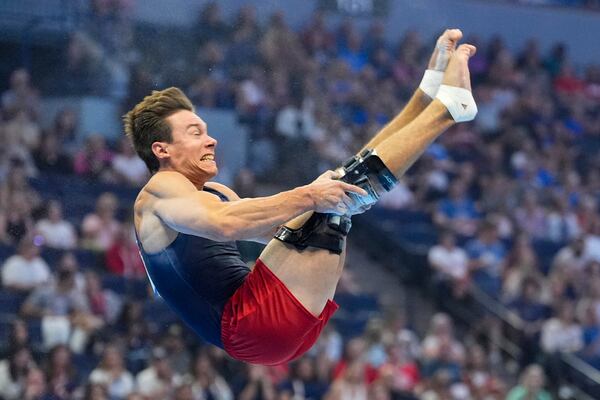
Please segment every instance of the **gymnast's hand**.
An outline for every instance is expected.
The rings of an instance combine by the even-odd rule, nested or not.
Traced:
[[[366,196],[367,192],[363,188],[335,179],[339,177],[337,173],[333,171],[327,171],[310,184],[306,186],[309,190],[314,203],[314,210],[321,213],[330,213],[343,215],[358,207],[347,193],[354,193],[361,196]]]

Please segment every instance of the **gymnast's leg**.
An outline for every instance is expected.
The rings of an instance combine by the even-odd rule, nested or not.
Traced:
[[[402,175],[423,152],[432,141],[455,122],[474,117],[463,112],[477,109],[473,101],[462,97],[465,93],[460,91],[454,100],[452,88],[459,88],[470,93],[470,80],[467,63],[470,56],[474,55],[475,47],[468,45],[462,45],[452,55],[441,86],[447,85],[446,91],[429,104],[425,110],[404,127],[391,133],[387,138],[376,145],[374,149],[384,165],[396,178]],[[332,297],[342,272],[344,251],[339,254],[325,249],[308,247],[300,251],[294,245],[276,240],[271,240],[259,258],[285,285],[298,300],[314,315],[318,315]],[[310,218],[311,214],[305,214],[285,225],[291,229],[300,228]],[[467,110],[462,109],[466,106]]]

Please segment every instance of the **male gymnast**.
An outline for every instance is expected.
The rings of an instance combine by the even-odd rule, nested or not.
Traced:
[[[273,365],[290,361],[305,353],[316,341],[322,329],[337,308],[332,299],[344,265],[345,238],[351,226],[350,216],[365,211],[385,192],[389,190],[438,135],[457,122],[472,120],[478,110],[471,94],[468,60],[477,50],[467,43],[455,48],[462,35],[458,29],[444,31],[438,40],[422,82],[404,109],[365,146],[363,150],[335,171],[327,171],[312,183],[267,197],[240,199],[229,187],[210,181],[218,172],[215,157],[216,140],[209,136],[205,122],[197,115],[187,97],[177,88],[154,91],[124,116],[125,131],[153,175],[137,197],[134,207],[135,227],[141,254],[154,289],[179,316],[203,339],[222,348],[232,357],[249,363]],[[234,240],[253,240],[268,244],[251,270],[243,263]]]

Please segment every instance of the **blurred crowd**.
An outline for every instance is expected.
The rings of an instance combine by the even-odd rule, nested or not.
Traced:
[[[515,3],[519,3],[524,5],[535,6],[553,6],[574,7],[578,7],[587,9],[592,10],[600,10],[600,2],[597,0],[503,0],[506,2]]]
[[[256,181],[288,186],[305,183],[323,169],[337,167],[400,110],[419,83],[434,42],[410,31],[393,43],[385,39],[383,22],[377,20],[363,33],[348,20],[329,27],[324,14],[316,12],[298,32],[291,29],[279,12],[260,25],[253,7],[242,7],[231,21],[222,16],[217,2],[203,8],[191,32],[159,35],[136,28],[128,17],[129,1],[92,1],[92,23],[72,36],[64,48],[63,64],[53,65],[44,76],[31,76],[26,68],[14,70],[1,97],[0,201],[1,293],[19,299],[18,315],[1,315],[11,323],[0,354],[0,399],[415,399],[548,399],[543,368],[536,364],[541,353],[573,352],[600,368],[600,157],[600,65],[573,66],[563,45],[557,44],[546,54],[533,39],[519,52],[510,52],[500,36],[485,42],[472,35],[465,39],[479,48],[470,65],[479,114],[473,123],[454,126],[435,143],[378,207],[429,213],[440,236],[428,256],[441,295],[461,300],[477,288],[509,309],[514,323],[525,332],[519,382],[506,368],[499,350],[472,330],[456,333],[452,317],[441,312],[431,316],[427,332],[416,333],[410,317],[397,309],[369,321],[363,336],[349,339],[332,324],[309,354],[291,365],[265,368],[234,363],[221,350],[203,345],[180,325],[157,326],[143,311],[159,301],[146,292],[144,268],[138,255],[129,208],[115,193],[103,192],[93,203],[79,204],[81,215],[65,209],[65,204],[30,183],[51,176],[67,176],[63,182],[102,182],[105,186],[139,188],[149,175],[127,140],[108,142],[102,132],[81,135],[76,111],[65,107],[48,127],[40,124],[41,102],[49,95],[98,95],[119,100],[125,111],[153,89],[174,85],[181,86],[197,106],[234,110],[250,132],[248,163],[235,182],[241,194],[252,193]],[[123,293],[104,283],[113,276],[142,287],[141,294]],[[542,261],[536,243],[549,243],[560,249],[550,261]]]

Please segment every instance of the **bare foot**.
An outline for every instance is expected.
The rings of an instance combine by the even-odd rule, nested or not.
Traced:
[[[446,68],[449,60],[456,47],[457,43],[461,39],[463,35],[460,29],[447,29],[438,39],[434,50],[432,54],[427,68],[443,72]]]
[[[471,91],[470,75],[468,67],[468,61],[476,52],[476,47],[469,44],[462,44],[453,52],[445,72],[442,83],[444,85],[452,86],[466,89]]]

